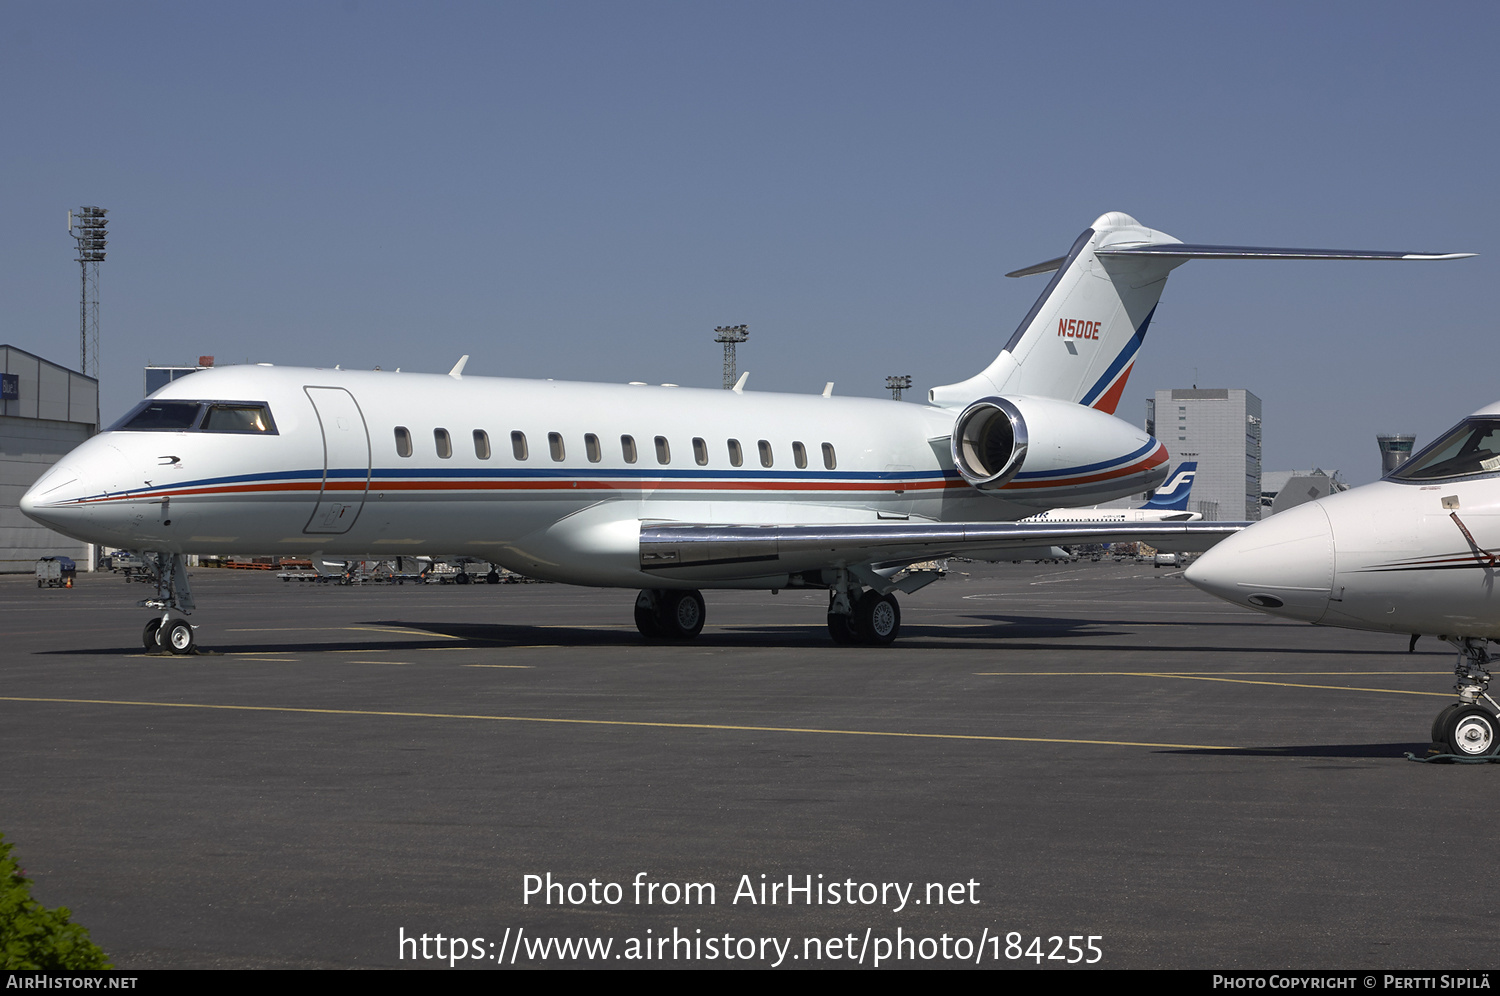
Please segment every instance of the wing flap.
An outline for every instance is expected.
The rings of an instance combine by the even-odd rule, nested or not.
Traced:
[[[984,551],[1083,543],[1141,542],[1176,551],[1199,551],[1248,526],[1248,522],[1036,523],[957,523],[893,522],[885,523],[767,526],[642,523],[640,535],[641,568],[654,573],[702,580],[799,572],[844,565],[911,562]]]

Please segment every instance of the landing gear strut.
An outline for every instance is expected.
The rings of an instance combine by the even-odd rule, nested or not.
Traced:
[[[706,618],[705,604],[698,590],[678,590],[646,589],[639,592],[635,608],[635,620],[639,631],[648,638],[662,638],[689,640],[699,636]]]
[[[154,553],[141,553],[141,558],[156,584],[156,596],[138,601],[140,606],[158,610],[161,615],[146,622],[141,638],[147,651],[165,650],[180,655],[192,654],[196,648],[195,627],[183,617],[195,608],[189,584],[184,557],[180,554]]]
[[[1432,729],[1433,741],[1449,753],[1464,757],[1486,757],[1500,753],[1500,719],[1495,714],[1500,707],[1486,691],[1492,676],[1488,667],[1494,662],[1482,638],[1450,639],[1459,650],[1459,658],[1455,668],[1456,681],[1455,688],[1461,701],[1445,708],[1434,721]],[[1480,704],[1481,699],[1489,703],[1490,709]]]

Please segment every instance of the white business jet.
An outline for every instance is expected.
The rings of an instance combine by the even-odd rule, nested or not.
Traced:
[[[465,377],[462,359],[447,376],[254,366],[213,368],[176,380],[61,460],[20,501],[25,514],[69,536],[146,553],[159,582],[142,642],[184,654],[194,646],[184,554],[219,551],[384,557],[425,552],[483,559],[532,577],[576,584],[638,588],[635,621],[647,636],[693,638],[705,622],[702,588],[829,590],[828,627],[836,642],[888,644],[900,629],[895,591],[915,591],[936,574],[904,570],[915,562],[959,554],[995,559],[1011,548],[1074,542],[1135,541],[1203,546],[1241,527],[1234,523],[1017,523],[1052,507],[1095,503],[1150,489],[1163,481],[1168,458],[1162,443],[1113,415],[1170,270],[1193,258],[1438,259],[1436,255],[1187,245],[1113,212],[1083,231],[1066,255],[1010,274],[1054,273],[1045,290],[990,366],[967,381],[930,390],[926,407],[882,400],[744,392],[744,376],[733,391]]]
[[[1493,659],[1486,644],[1500,638],[1500,595],[1494,590],[1500,546],[1500,402],[1475,413],[1380,481],[1300,505],[1257,523],[1206,553],[1185,574],[1199,588],[1230,601],[1279,616],[1330,626],[1407,634],[1439,636],[1458,650],[1456,690],[1460,701],[1444,709],[1432,725],[1432,740],[1458,756],[1482,757],[1500,752],[1500,707],[1487,691]]]

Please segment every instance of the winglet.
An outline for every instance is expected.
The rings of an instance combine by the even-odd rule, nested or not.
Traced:
[[[834,385],[834,382],[827,382],[822,393],[822,397],[831,398]]]
[[[749,370],[740,375],[734,386],[730,389],[735,393],[742,393],[749,376]]]
[[[463,354],[450,371],[448,376],[461,380],[462,372],[469,358],[469,354]]]

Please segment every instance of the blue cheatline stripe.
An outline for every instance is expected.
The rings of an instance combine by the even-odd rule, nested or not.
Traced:
[[[373,477],[372,487],[384,480],[464,479],[487,480],[546,480],[569,481],[581,479],[618,480],[701,480],[707,483],[727,481],[806,481],[896,483],[959,479],[956,470],[857,472],[775,470],[673,470],[661,467],[631,468],[578,467],[568,468],[418,468],[409,469],[375,468],[373,473],[360,469],[328,471],[328,478],[360,480]],[[323,480],[323,470],[300,470],[218,477],[129,490],[116,496],[143,496],[155,493],[227,485],[284,481]]]
[[[1023,472],[1017,474],[1015,479],[1036,479],[1086,473],[1126,463],[1145,456],[1153,451],[1160,445],[1154,438],[1133,453],[1122,457],[1084,466],[1049,471]]]
[[[1133,358],[1141,346],[1156,308],[1155,305],[1125,346],[1106,371],[1085,395],[1081,403],[1087,406],[1091,405],[1108,389],[1120,372]]]

